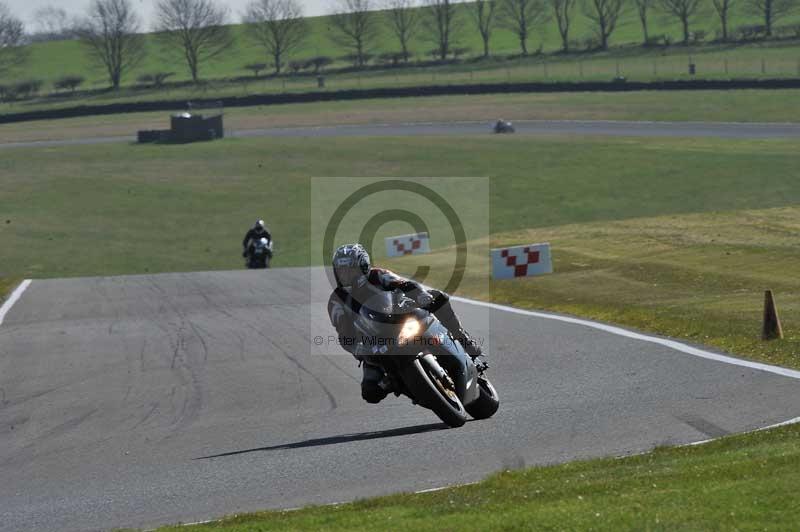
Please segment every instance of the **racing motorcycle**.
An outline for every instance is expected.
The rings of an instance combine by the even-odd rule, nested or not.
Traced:
[[[250,246],[246,259],[246,267],[250,269],[265,269],[270,267],[270,262],[273,255],[273,242],[264,237],[262,237]]]
[[[414,301],[399,291],[385,291],[375,288],[362,304],[355,322],[355,326],[367,353],[364,357],[365,362],[382,367],[390,381],[396,395],[407,395],[414,403],[432,410],[441,420],[451,427],[459,427],[465,423],[468,415],[476,419],[487,419],[499,409],[499,396],[484,373],[432,313],[418,307]]]
[[[499,119],[495,124],[493,128],[494,133],[500,134],[509,133],[514,133],[515,129],[513,125],[510,121]]]

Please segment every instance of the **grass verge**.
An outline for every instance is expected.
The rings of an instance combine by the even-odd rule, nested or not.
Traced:
[[[799,271],[800,263],[796,251],[800,245],[800,207],[655,217],[531,229],[492,235],[491,247],[549,241],[553,250],[554,274],[541,277],[486,283],[489,268],[469,270],[458,292],[462,295],[530,309],[543,309],[610,322],[710,346],[742,356],[778,365],[800,368],[800,278],[787,272]],[[775,291],[785,332],[784,340],[765,342],[759,338],[763,304],[763,291],[769,288]],[[427,256],[391,261],[392,268],[412,274],[419,263],[432,266],[431,285],[447,282],[437,277],[450,272],[444,266],[451,254],[440,252]],[[474,243],[488,251],[488,240]]]
[[[675,121],[780,122],[800,122],[800,107],[794,105],[798,92],[793,90],[737,90],[733,91],[704,91],[699,98],[697,92],[686,91],[666,92],[523,94],[407,98],[280,105],[249,108],[233,108],[226,111],[225,119],[227,130],[239,130],[294,126],[465,120],[484,120],[488,123],[501,117],[514,120],[628,120]],[[168,113],[158,112],[86,117],[47,121],[34,121],[0,125],[0,142],[70,139],[103,136],[132,136],[140,129],[162,129],[168,127]]]
[[[619,459],[609,458],[499,473],[475,485],[452,488],[425,494],[404,494],[365,500],[337,506],[313,507],[291,512],[267,512],[237,516],[204,525],[161,528],[160,532],[183,530],[256,531],[285,530],[537,530],[792,530],[800,520],[800,505],[794,504],[798,487],[796,465],[800,459],[800,426],[795,425],[772,430],[724,438],[701,446],[657,449],[651,453]]]
[[[19,279],[12,277],[6,277],[0,276],[0,306],[7,299],[9,295],[13,290],[19,283]]]

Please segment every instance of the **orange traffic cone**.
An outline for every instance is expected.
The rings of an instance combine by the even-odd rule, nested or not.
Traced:
[[[763,340],[783,339],[783,333],[774,298],[771,290],[766,290],[765,293],[762,336]]]

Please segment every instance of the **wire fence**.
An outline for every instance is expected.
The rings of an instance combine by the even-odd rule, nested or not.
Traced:
[[[385,87],[453,84],[547,81],[607,81],[619,78],[635,81],[686,79],[779,78],[800,78],[800,51],[795,59],[787,56],[771,57],[744,57],[732,55],[673,56],[629,58],[575,59],[567,61],[543,60],[527,64],[470,69],[462,65],[458,68],[444,69],[400,68],[375,71],[312,75],[256,80],[241,80],[234,91],[239,94],[247,94]]]

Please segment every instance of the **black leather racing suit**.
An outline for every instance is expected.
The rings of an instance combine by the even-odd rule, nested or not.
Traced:
[[[337,332],[340,345],[362,362],[363,373],[361,386],[363,399],[371,403],[378,403],[389,393],[381,385],[384,375],[382,368],[363,362],[357,354],[359,345],[354,323],[360,309],[359,301],[363,301],[359,294],[368,284],[388,291],[399,290],[415,300],[421,292],[426,292],[432,296],[431,302],[423,308],[433,313],[455,338],[461,342],[473,357],[481,354],[480,349],[469,337],[451,307],[448,295],[441,291],[424,287],[415,281],[401,277],[388,270],[378,268],[374,268],[350,290],[340,287],[336,288],[329,298],[328,311],[331,322]]]
[[[262,238],[267,238],[268,242],[272,242],[271,233],[266,229],[262,229],[259,227],[254,227],[249,229],[242,242],[243,250],[243,256],[246,256],[250,254],[256,242]]]

